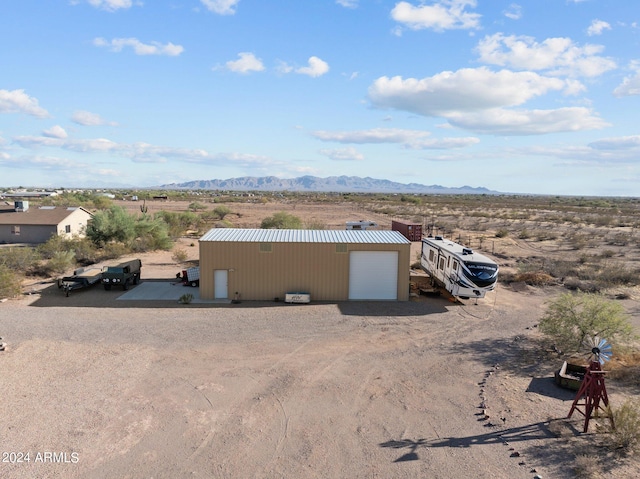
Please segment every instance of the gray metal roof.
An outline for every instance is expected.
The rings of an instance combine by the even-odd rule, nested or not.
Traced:
[[[383,230],[308,230],[286,229],[247,229],[225,228],[215,228],[210,230],[200,238],[200,242],[261,242],[284,243],[358,243],[381,244],[410,244],[410,241],[397,231]]]

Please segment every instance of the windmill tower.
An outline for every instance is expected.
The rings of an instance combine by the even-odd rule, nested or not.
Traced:
[[[600,417],[599,411],[605,413],[601,416],[610,418],[612,428],[615,428],[613,418],[607,408],[609,404],[605,383],[605,371],[600,367],[611,358],[612,350],[611,346],[605,339],[601,339],[597,337],[589,338],[583,343],[588,352],[588,356],[590,362],[586,369],[585,375],[577,394],[574,400],[568,416],[570,418],[575,410],[584,415],[585,419],[583,432],[587,433],[590,420],[594,415]]]

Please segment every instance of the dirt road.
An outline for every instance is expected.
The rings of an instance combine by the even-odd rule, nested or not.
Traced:
[[[502,288],[479,304],[457,305],[440,296],[407,303],[361,303],[286,305],[279,303],[243,303],[236,305],[186,305],[114,301],[121,292],[92,289],[62,299],[53,285],[40,294],[0,304],[0,329],[9,347],[0,356],[2,391],[0,426],[6,461],[0,464],[1,477],[120,478],[375,477],[490,478],[570,477],[559,454],[545,460],[545,452],[561,447],[567,440],[556,436],[547,420],[566,416],[573,396],[553,386],[549,377],[531,377],[509,366],[517,340],[533,333],[545,295],[534,292],[516,293]],[[18,455],[29,453],[30,462],[16,462]]]

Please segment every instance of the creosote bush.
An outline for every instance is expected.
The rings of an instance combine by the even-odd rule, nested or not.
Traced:
[[[7,298],[12,298],[18,296],[21,291],[21,287],[22,277],[11,268],[0,263],[0,299]]]
[[[615,428],[611,428],[610,423],[607,431],[609,434],[606,441],[609,446],[626,454],[629,454],[640,451],[640,400],[636,399],[627,399],[620,407],[612,409],[612,412]]]
[[[172,260],[177,263],[181,263],[187,260],[188,255],[185,249],[181,248],[175,248],[172,255]]]

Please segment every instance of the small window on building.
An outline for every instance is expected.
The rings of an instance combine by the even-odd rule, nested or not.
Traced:
[[[447,268],[449,268],[451,264],[451,257],[449,256],[447,260]]]
[[[263,253],[268,253],[272,252],[272,243],[260,243],[260,252]]]
[[[18,236],[20,235],[20,226],[12,226],[11,231],[12,234]]]
[[[454,261],[453,266],[453,270],[456,271],[457,271],[458,267],[458,262],[456,261]]]
[[[431,250],[429,252],[429,261],[432,262],[434,261],[434,252],[435,251]]]
[[[440,270],[444,270],[444,258],[440,258],[439,267]]]
[[[65,233],[70,234],[71,232],[71,226],[69,225],[65,225]]]
[[[336,253],[347,253],[347,244],[336,244]]]

